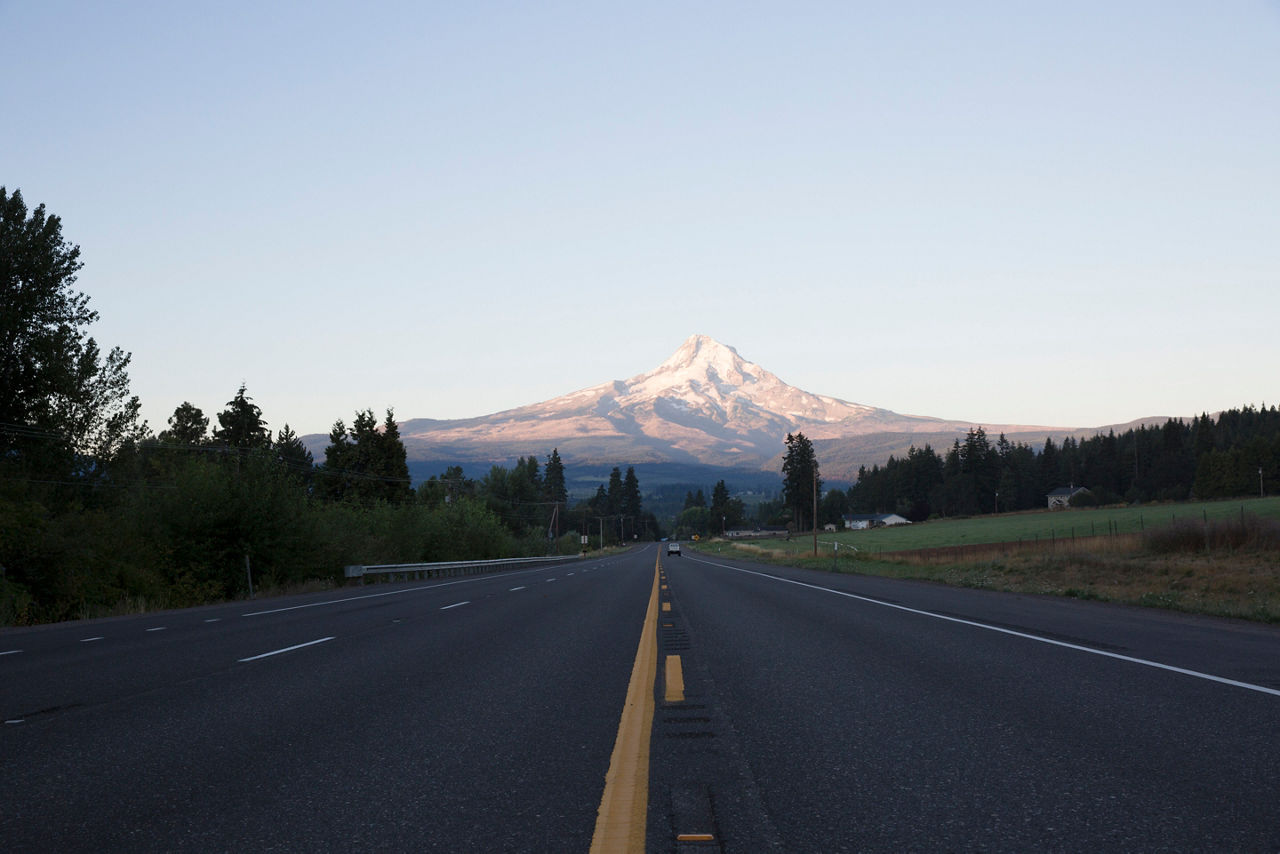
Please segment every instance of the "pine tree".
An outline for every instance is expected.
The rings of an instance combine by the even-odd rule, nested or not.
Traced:
[[[616,515],[621,511],[622,503],[622,474],[619,468],[615,466],[610,473],[606,495],[607,497],[607,515]]]
[[[270,446],[271,440],[259,407],[252,403],[252,399],[246,396],[246,386],[242,383],[233,399],[226,404],[227,408],[218,414],[219,427],[213,430],[214,441],[230,448],[251,449],[264,449]]]
[[[208,439],[209,418],[204,415],[202,410],[190,403],[183,401],[175,410],[168,420],[169,429],[161,432],[157,438],[164,444],[195,446],[204,445]]]
[[[788,434],[785,440],[786,451],[782,465],[784,504],[792,510],[794,521],[798,530],[805,530],[805,520],[812,522],[812,513],[808,508],[812,508],[814,492],[820,494],[822,485],[819,475],[818,464],[812,443],[803,433]]]
[[[342,420],[336,421],[330,433],[330,444],[326,449],[323,476],[318,483],[318,491],[324,496],[336,499],[385,500],[393,502],[407,501],[412,497],[406,452],[391,410],[387,410],[385,421],[380,430],[373,410],[358,411],[351,427],[347,428]]]
[[[302,442],[300,438],[286,422],[282,430],[278,432],[274,447],[276,459],[288,470],[291,475],[305,483],[310,483],[314,466],[314,461],[311,453]]]
[[[620,512],[625,515],[639,518],[642,512],[642,496],[637,476],[633,467],[628,467],[622,484]]]
[[[556,503],[566,503],[568,496],[565,475],[565,470],[557,449],[553,449],[544,468],[543,481],[543,488],[546,500]]]

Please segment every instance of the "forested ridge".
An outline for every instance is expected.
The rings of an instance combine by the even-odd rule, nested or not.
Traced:
[[[910,449],[904,458],[891,457],[885,465],[860,469],[857,482],[847,491],[848,509],[855,513],[897,513],[915,522],[935,516],[958,516],[1045,508],[1047,493],[1062,487],[1085,487],[1089,493],[1074,497],[1076,503],[1108,504],[1221,498],[1260,494],[1280,473],[1280,410],[1264,406],[1226,410],[1215,417],[1203,414],[1190,420],[1170,419],[1163,426],[1132,429],[1118,435],[1113,432],[1079,440],[1067,438],[1059,444],[1048,438],[1040,449],[1007,441],[1002,434],[993,444],[981,428],[974,429],[941,455],[928,446]]]

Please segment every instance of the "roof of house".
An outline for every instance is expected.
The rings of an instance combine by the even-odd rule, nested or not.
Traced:
[[[847,514],[842,517],[844,521],[881,521],[893,518],[904,518],[897,514]]]

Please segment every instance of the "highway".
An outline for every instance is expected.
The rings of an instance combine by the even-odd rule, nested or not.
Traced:
[[[451,580],[375,585],[148,615],[0,631],[0,837],[6,851],[211,850],[588,851],[659,564],[663,567],[656,644],[660,663],[678,655],[681,696],[669,696],[672,670],[657,667],[644,783],[648,851],[1280,850],[1280,628],[1083,602],[779,568],[723,559],[708,549],[670,558],[650,544],[620,555],[549,568]]]
[[[681,804],[708,800],[724,851],[1023,851],[1280,850],[1280,632],[1276,628],[1102,604],[753,565],[690,551],[665,561],[671,604],[668,635],[682,658],[687,700],[657,715],[651,812],[650,833],[662,833],[663,786],[679,823]],[[679,730],[696,726],[710,735],[682,738]]]
[[[306,596],[0,632],[0,791],[0,838],[4,851],[354,851],[587,851],[654,575],[655,551],[644,554],[443,582],[368,585]]]

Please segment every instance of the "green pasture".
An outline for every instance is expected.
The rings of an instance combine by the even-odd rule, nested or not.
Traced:
[[[1280,496],[1257,499],[1244,499],[1029,512],[965,518],[934,520],[910,525],[833,533],[818,533],[820,551],[829,552],[837,541],[842,549],[852,545],[865,557],[891,552],[990,543],[1058,540],[1115,534],[1139,533],[1150,528],[1168,526],[1179,520],[1213,520],[1248,514],[1266,518],[1280,518]],[[776,539],[753,541],[764,548],[781,549],[801,554],[812,551],[812,535],[797,535],[790,540]]]

